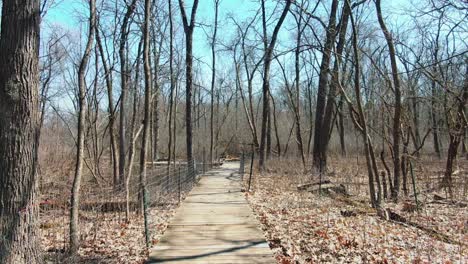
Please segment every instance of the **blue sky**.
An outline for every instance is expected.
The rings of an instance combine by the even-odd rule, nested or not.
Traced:
[[[231,38],[235,29],[232,25],[232,22],[228,20],[228,16],[231,15],[237,18],[241,21],[254,15],[259,6],[259,0],[221,0],[220,9],[220,19],[219,17],[220,28],[218,36],[221,41]],[[85,0],[61,0],[57,5],[50,9],[46,17],[45,22],[59,25],[72,31],[79,30],[80,25],[79,18],[87,15],[87,5]],[[404,9],[410,7],[410,1],[404,0],[395,0],[391,1],[384,1],[383,5],[384,15],[399,19],[388,19],[388,24],[397,23],[405,23],[406,19],[403,14],[405,13]],[[210,28],[204,26],[205,30],[199,27],[195,29],[194,43],[196,55],[204,60],[211,61],[210,56],[210,52],[205,32],[210,32]],[[214,5],[212,0],[200,0],[197,18],[197,21],[205,25],[212,25],[214,18]],[[282,30],[280,39],[284,41],[285,39],[291,37],[287,35],[288,25],[288,18]],[[328,9],[329,1],[323,1],[320,7]],[[187,10],[191,8],[193,0],[186,0]],[[175,21],[180,23],[180,15],[178,12],[174,14]],[[276,3],[276,0],[267,1],[270,5]],[[173,0],[173,5],[178,6],[177,0]],[[47,35],[47,30],[42,32]],[[370,5],[373,5],[370,0]]]

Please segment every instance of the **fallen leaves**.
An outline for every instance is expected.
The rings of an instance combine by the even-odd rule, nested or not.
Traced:
[[[319,196],[308,192],[298,192],[294,188],[290,188],[282,175],[268,174],[268,176],[254,178],[255,192],[247,196],[248,200],[262,225],[262,229],[266,230],[266,236],[276,256],[278,263],[461,263],[467,263],[468,249],[462,245],[445,243],[412,226],[406,226],[388,221],[381,220],[377,214],[360,208],[356,208],[353,204],[362,204],[358,202],[349,203],[323,196]],[[461,211],[455,206],[431,204],[425,208],[427,213],[416,214],[408,205],[402,204],[392,209],[406,218],[449,235],[457,241],[467,243],[468,215],[466,211]],[[290,186],[297,186],[291,182]]]

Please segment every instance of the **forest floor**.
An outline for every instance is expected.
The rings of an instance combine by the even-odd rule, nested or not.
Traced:
[[[434,192],[418,196],[421,208],[417,213],[412,206],[414,198],[405,198],[399,204],[385,203],[381,207],[388,209],[402,217],[396,221],[386,219],[371,208],[365,185],[358,193],[356,186],[360,180],[355,177],[356,168],[343,168],[343,162],[333,174],[342,176],[343,170],[355,174],[350,182],[348,177],[329,176],[329,181],[344,183],[342,179],[347,178],[346,183],[354,190],[350,196],[333,195],[333,196],[297,190],[298,184],[312,181],[300,171],[294,172],[290,168],[301,168],[300,164],[289,161],[275,161],[267,171],[253,178],[252,191],[246,194],[251,205],[262,224],[262,227],[279,263],[285,264],[290,263],[468,263],[468,211],[466,205],[466,196],[455,202],[444,200],[433,201]],[[462,187],[466,195],[466,175]],[[418,189],[428,185],[423,183]],[[424,181],[418,177],[419,182]]]
[[[112,263],[144,263],[147,258],[148,253],[146,249],[143,216],[132,213],[130,217],[130,222],[125,222],[123,213],[111,212],[102,213],[84,212],[80,214],[80,221],[82,238],[82,243],[78,255],[74,258],[68,257],[65,253],[68,243],[68,213],[56,211],[61,214],[54,215],[49,213],[41,218],[42,246],[46,252],[46,256],[47,263],[104,263],[108,264]],[[155,245],[166,229],[170,219],[175,214],[175,206],[163,208],[150,208],[149,213],[151,234],[150,243]]]

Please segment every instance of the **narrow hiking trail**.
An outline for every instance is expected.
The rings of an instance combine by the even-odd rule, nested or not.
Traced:
[[[225,163],[223,166],[204,175],[178,209],[160,242],[150,252],[148,263],[266,263],[276,263],[272,253],[259,226],[259,224],[241,191],[241,178],[238,173],[239,163]]]

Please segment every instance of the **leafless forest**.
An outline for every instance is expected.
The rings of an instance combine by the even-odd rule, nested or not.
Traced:
[[[279,0],[3,0],[0,42],[0,264],[43,263],[145,263],[149,248],[158,243],[176,209],[204,173],[225,162],[239,162],[244,194],[259,221],[278,263],[468,263],[468,117],[468,3],[462,0]]]

